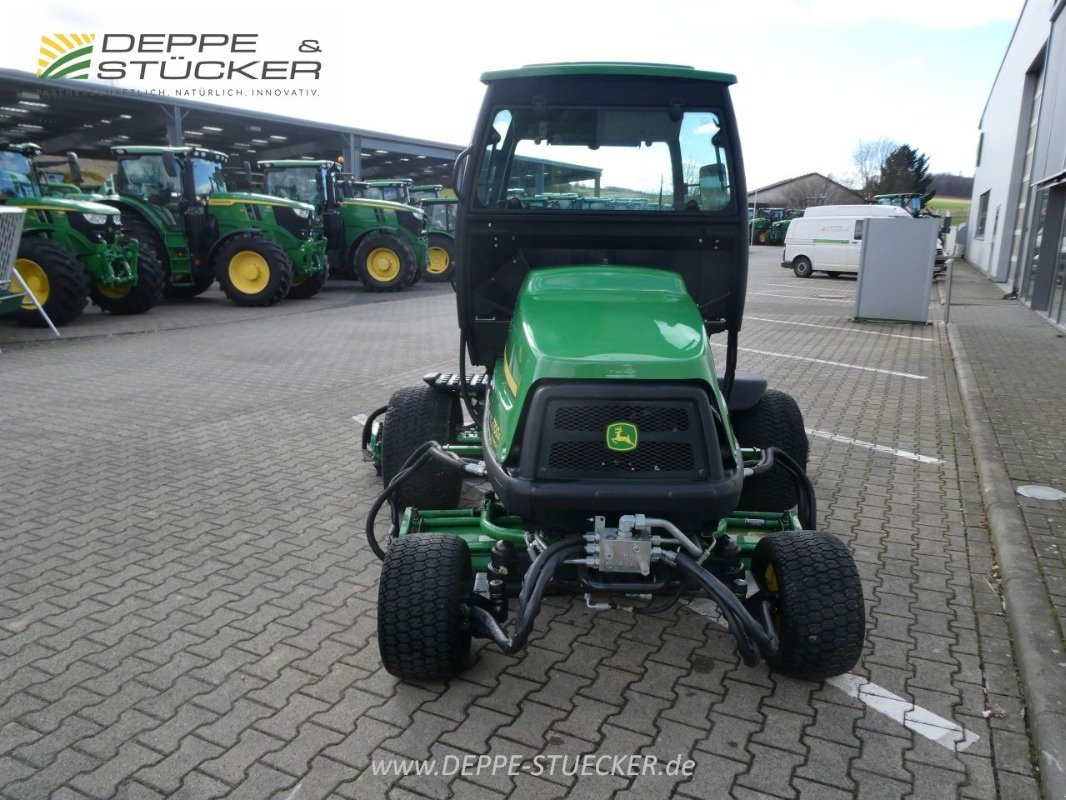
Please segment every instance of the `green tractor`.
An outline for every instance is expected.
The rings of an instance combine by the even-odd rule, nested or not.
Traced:
[[[407,205],[412,205],[411,190],[414,182],[407,178],[387,178],[385,179],[355,180],[350,182],[356,197],[401,203]]]
[[[25,209],[26,213],[16,264],[19,274],[56,326],[66,325],[81,315],[89,299],[103,310],[118,314],[139,314],[151,309],[160,299],[164,276],[160,260],[150,242],[141,242],[123,233],[118,210],[113,206],[74,196],[48,196],[43,193],[34,159],[41,153],[37,144],[0,144],[0,203]],[[16,317],[20,324],[40,327],[46,323],[30,299],[25,298]]]
[[[163,256],[166,273],[165,294],[172,297],[190,297],[202,294],[217,279],[227,297],[238,306],[271,306],[286,297],[300,299],[315,296],[328,278],[324,238],[313,233],[313,206],[302,202],[247,192],[229,192],[222,169],[227,155],[199,147],[112,146],[117,163],[114,185],[117,195],[107,201],[121,209],[124,224],[140,242],[146,242]]]
[[[329,161],[297,160],[271,160],[258,162],[263,172],[264,190],[267,194],[311,204],[316,210],[315,221],[325,236],[331,274],[338,277],[356,277],[369,291],[397,291],[418,281],[429,262],[425,232],[425,214],[418,208],[395,202],[354,197],[353,180],[345,177],[340,164]]]
[[[736,367],[747,280],[746,192],[739,137],[729,92],[733,76],[668,65],[570,63],[486,73],[488,87],[471,145],[456,161],[458,269],[456,274],[460,348],[458,373],[428,375],[423,384],[399,390],[367,420],[363,439],[386,484],[365,520],[370,547],[383,562],[378,595],[378,642],[384,667],[406,681],[452,679],[469,664],[472,637],[488,639],[508,655],[525,647],[546,590],[583,597],[589,608],[664,611],[681,598],[708,597],[716,603],[745,663],[767,661],[773,670],[817,679],[852,669],[863,647],[865,620],[862,586],[852,554],[839,538],[817,530],[816,498],[806,471],[808,445],[801,412],[792,397]],[[522,163],[549,158],[602,171],[601,183],[659,201],[613,208],[583,203],[529,205],[508,189]],[[723,175],[721,183],[690,194],[683,175],[691,162]],[[490,488],[472,509],[459,503],[465,477],[487,482]],[[392,520],[387,543],[378,541],[374,520],[388,503]],[[716,370],[709,336],[725,335],[725,369]],[[595,189],[576,179],[573,191]],[[467,361],[487,371],[470,375]]]
[[[429,249],[429,264],[424,271],[427,282],[450,282],[453,276],[455,261],[455,227],[457,200],[454,196],[443,196],[444,185],[439,184],[430,185],[414,185],[409,188],[412,201],[418,203],[427,214],[427,230]]]

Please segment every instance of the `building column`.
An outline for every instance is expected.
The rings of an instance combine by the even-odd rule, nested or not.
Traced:
[[[175,105],[169,108],[162,104],[160,107],[166,120],[167,145],[173,147],[178,147],[184,145],[183,136],[183,130],[182,121],[188,112]]]

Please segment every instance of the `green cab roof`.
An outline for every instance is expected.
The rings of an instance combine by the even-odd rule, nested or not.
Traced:
[[[168,147],[160,146],[111,146],[110,151],[116,155],[154,155],[169,152],[175,155],[183,155],[204,158],[221,162],[225,162],[228,158],[228,154],[206,148],[191,146]]]
[[[273,159],[269,160],[262,160],[257,162],[258,166],[270,168],[309,167],[313,167],[332,166],[338,163],[334,161],[324,160],[298,159]]]
[[[698,70],[690,66],[639,62],[565,62],[527,65],[517,69],[485,72],[480,78],[485,84],[503,80],[543,77],[589,75],[612,76],[635,76],[703,80],[732,85],[738,81],[733,74]]]

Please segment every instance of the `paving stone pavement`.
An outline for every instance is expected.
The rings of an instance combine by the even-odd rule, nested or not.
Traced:
[[[447,287],[424,287],[382,299],[295,303],[247,314],[208,297],[202,316],[181,307],[159,308],[137,321],[104,319],[90,336],[18,342],[0,332],[0,424],[7,450],[0,472],[0,797],[7,798],[553,798],[1038,797],[1024,712],[1000,597],[985,578],[994,562],[943,326],[859,325],[848,321],[854,281],[797,278],[776,266],[779,248],[754,250],[741,363],[797,397],[812,431],[810,466],[823,523],[852,547],[864,580],[869,637],[855,674],[902,700],[904,724],[833,685],[785,678],[744,666],[717,620],[684,606],[654,617],[588,611],[580,601],[549,599],[527,652],[510,657],[481,642],[471,669],[449,685],[402,685],[380,668],[375,637],[376,563],[362,537],[362,523],[381,483],[358,453],[359,429],[351,417],[376,407],[429,370],[454,367],[458,342],[453,296]],[[586,754],[692,759],[691,776],[575,776],[564,771],[407,776],[379,774],[375,762],[475,755],[537,757]],[[919,707],[968,732],[966,749],[948,748],[927,737]],[[867,444],[925,455],[943,463],[920,462]]]

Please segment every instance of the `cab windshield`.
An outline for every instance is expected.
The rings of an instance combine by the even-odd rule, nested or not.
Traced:
[[[41,193],[31,160],[20,153],[9,151],[0,151],[0,197],[9,199],[40,196]]]
[[[142,197],[155,204],[163,205],[172,199],[180,198],[182,193],[180,176],[176,174],[172,176],[167,174],[162,154],[145,154],[120,158],[118,162],[118,169],[123,181],[125,193]]]
[[[268,168],[265,176],[264,187],[265,193],[275,196],[318,205],[323,202],[322,180],[321,169],[317,167],[285,167],[283,168]]]
[[[485,146],[475,192],[476,203],[484,208],[620,211],[721,211],[732,207],[733,197],[728,138],[718,114],[711,110],[682,112],[665,108],[621,109],[514,107],[498,109]]]
[[[223,166],[221,162],[199,158],[192,158],[193,183],[196,196],[207,195],[218,192],[227,192],[227,187],[223,171]]]

